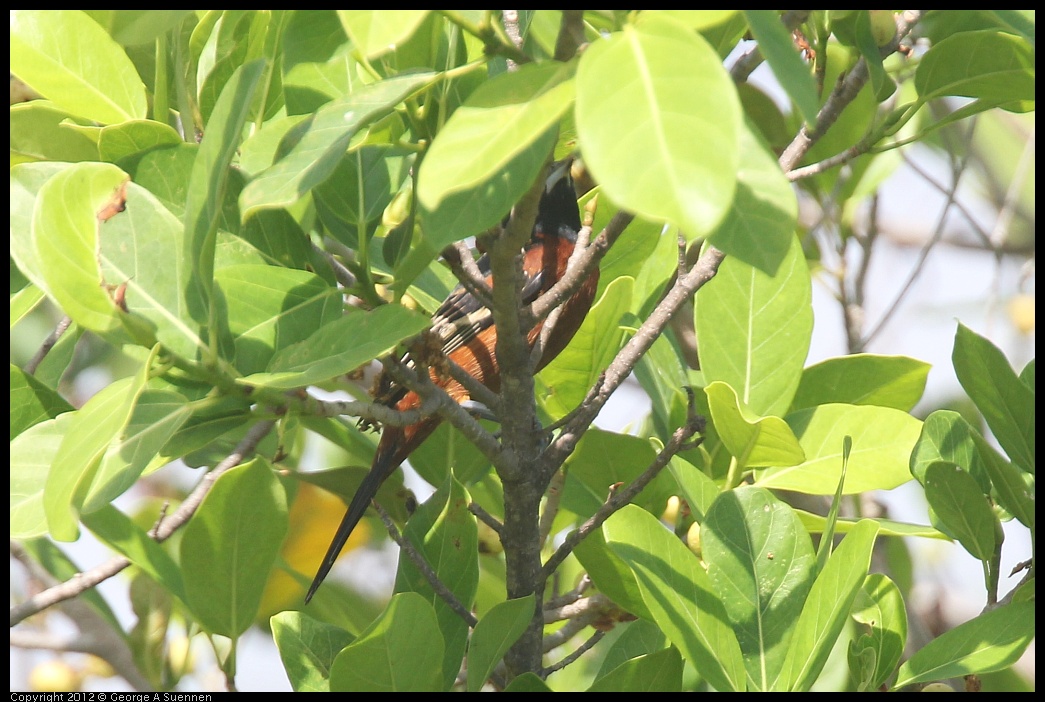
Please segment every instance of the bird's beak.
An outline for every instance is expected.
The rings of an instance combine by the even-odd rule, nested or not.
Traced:
[[[574,159],[571,157],[553,163],[549,174],[546,180],[545,189],[545,193],[550,193],[554,188],[558,182],[568,175]]]

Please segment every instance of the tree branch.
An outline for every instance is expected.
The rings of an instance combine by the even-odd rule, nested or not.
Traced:
[[[445,601],[456,614],[463,619],[470,628],[474,628],[478,622],[475,616],[461,603],[450,589],[444,584],[423,555],[410,540],[403,536],[386,510],[375,501],[371,504],[377,512],[389,535],[399,545],[401,550],[421,573],[436,594]]]
[[[154,537],[157,542],[163,542],[190,519],[220,475],[239,464],[255,450],[257,446],[273,427],[275,421],[265,420],[254,425],[239,443],[233,452],[202,478],[197,486],[170,518],[165,520],[156,528]],[[73,598],[115,575],[131,565],[131,561],[122,556],[113,558],[84,573],[79,573],[69,580],[50,587],[10,609],[10,619],[12,627],[28,617],[56,604]]]
[[[544,566],[542,572],[545,579],[551,575],[581,541],[598,528],[614,513],[630,502],[649,484],[669,462],[674,455],[684,448],[688,448],[687,443],[694,434],[704,431],[705,420],[694,412],[693,394],[690,389],[690,411],[686,424],[675,431],[667,445],[661,450],[647,469],[626,487],[616,491],[609,497],[594,515],[587,520],[577,529],[568,534],[562,545],[557,549]]]

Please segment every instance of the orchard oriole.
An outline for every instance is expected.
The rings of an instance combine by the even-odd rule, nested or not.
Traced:
[[[573,183],[569,175],[569,162],[554,164],[541,199],[531,238],[524,248],[522,265],[525,278],[522,292],[523,304],[529,304],[546,291],[565,273],[581,225]],[[462,285],[457,285],[433,315],[431,332],[442,344],[442,353],[494,393],[500,390],[500,375],[495,352],[497,332],[491,312]],[[307,604],[330,570],[347,540],[384,481],[439,425],[441,418],[433,415],[405,427],[385,426],[372,465],[355,494],[305,598]],[[583,321],[591,306],[600,274],[596,267],[588,276],[576,293],[565,302],[559,318],[548,337],[540,359],[534,370],[540,370],[565,348]],[[377,402],[401,411],[417,408],[423,402],[416,393],[394,384],[376,398]],[[456,381],[430,368],[430,378],[460,404],[470,399],[468,391]],[[488,257],[484,255],[476,263],[489,285],[493,283]],[[542,319],[528,332],[527,339],[532,349],[543,326]]]

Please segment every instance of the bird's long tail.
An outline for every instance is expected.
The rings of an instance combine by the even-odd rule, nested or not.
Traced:
[[[320,567],[305,597],[305,603],[309,602],[331,569],[351,534],[377,494],[380,487],[396,466],[394,452],[383,452],[379,451],[371,468],[358,488],[341,523],[337,530]]]

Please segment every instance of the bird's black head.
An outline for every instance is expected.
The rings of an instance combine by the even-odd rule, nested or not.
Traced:
[[[539,204],[535,227],[544,233],[573,238],[581,227],[576,195],[570,172],[572,159],[553,163],[546,181],[545,189]]]

